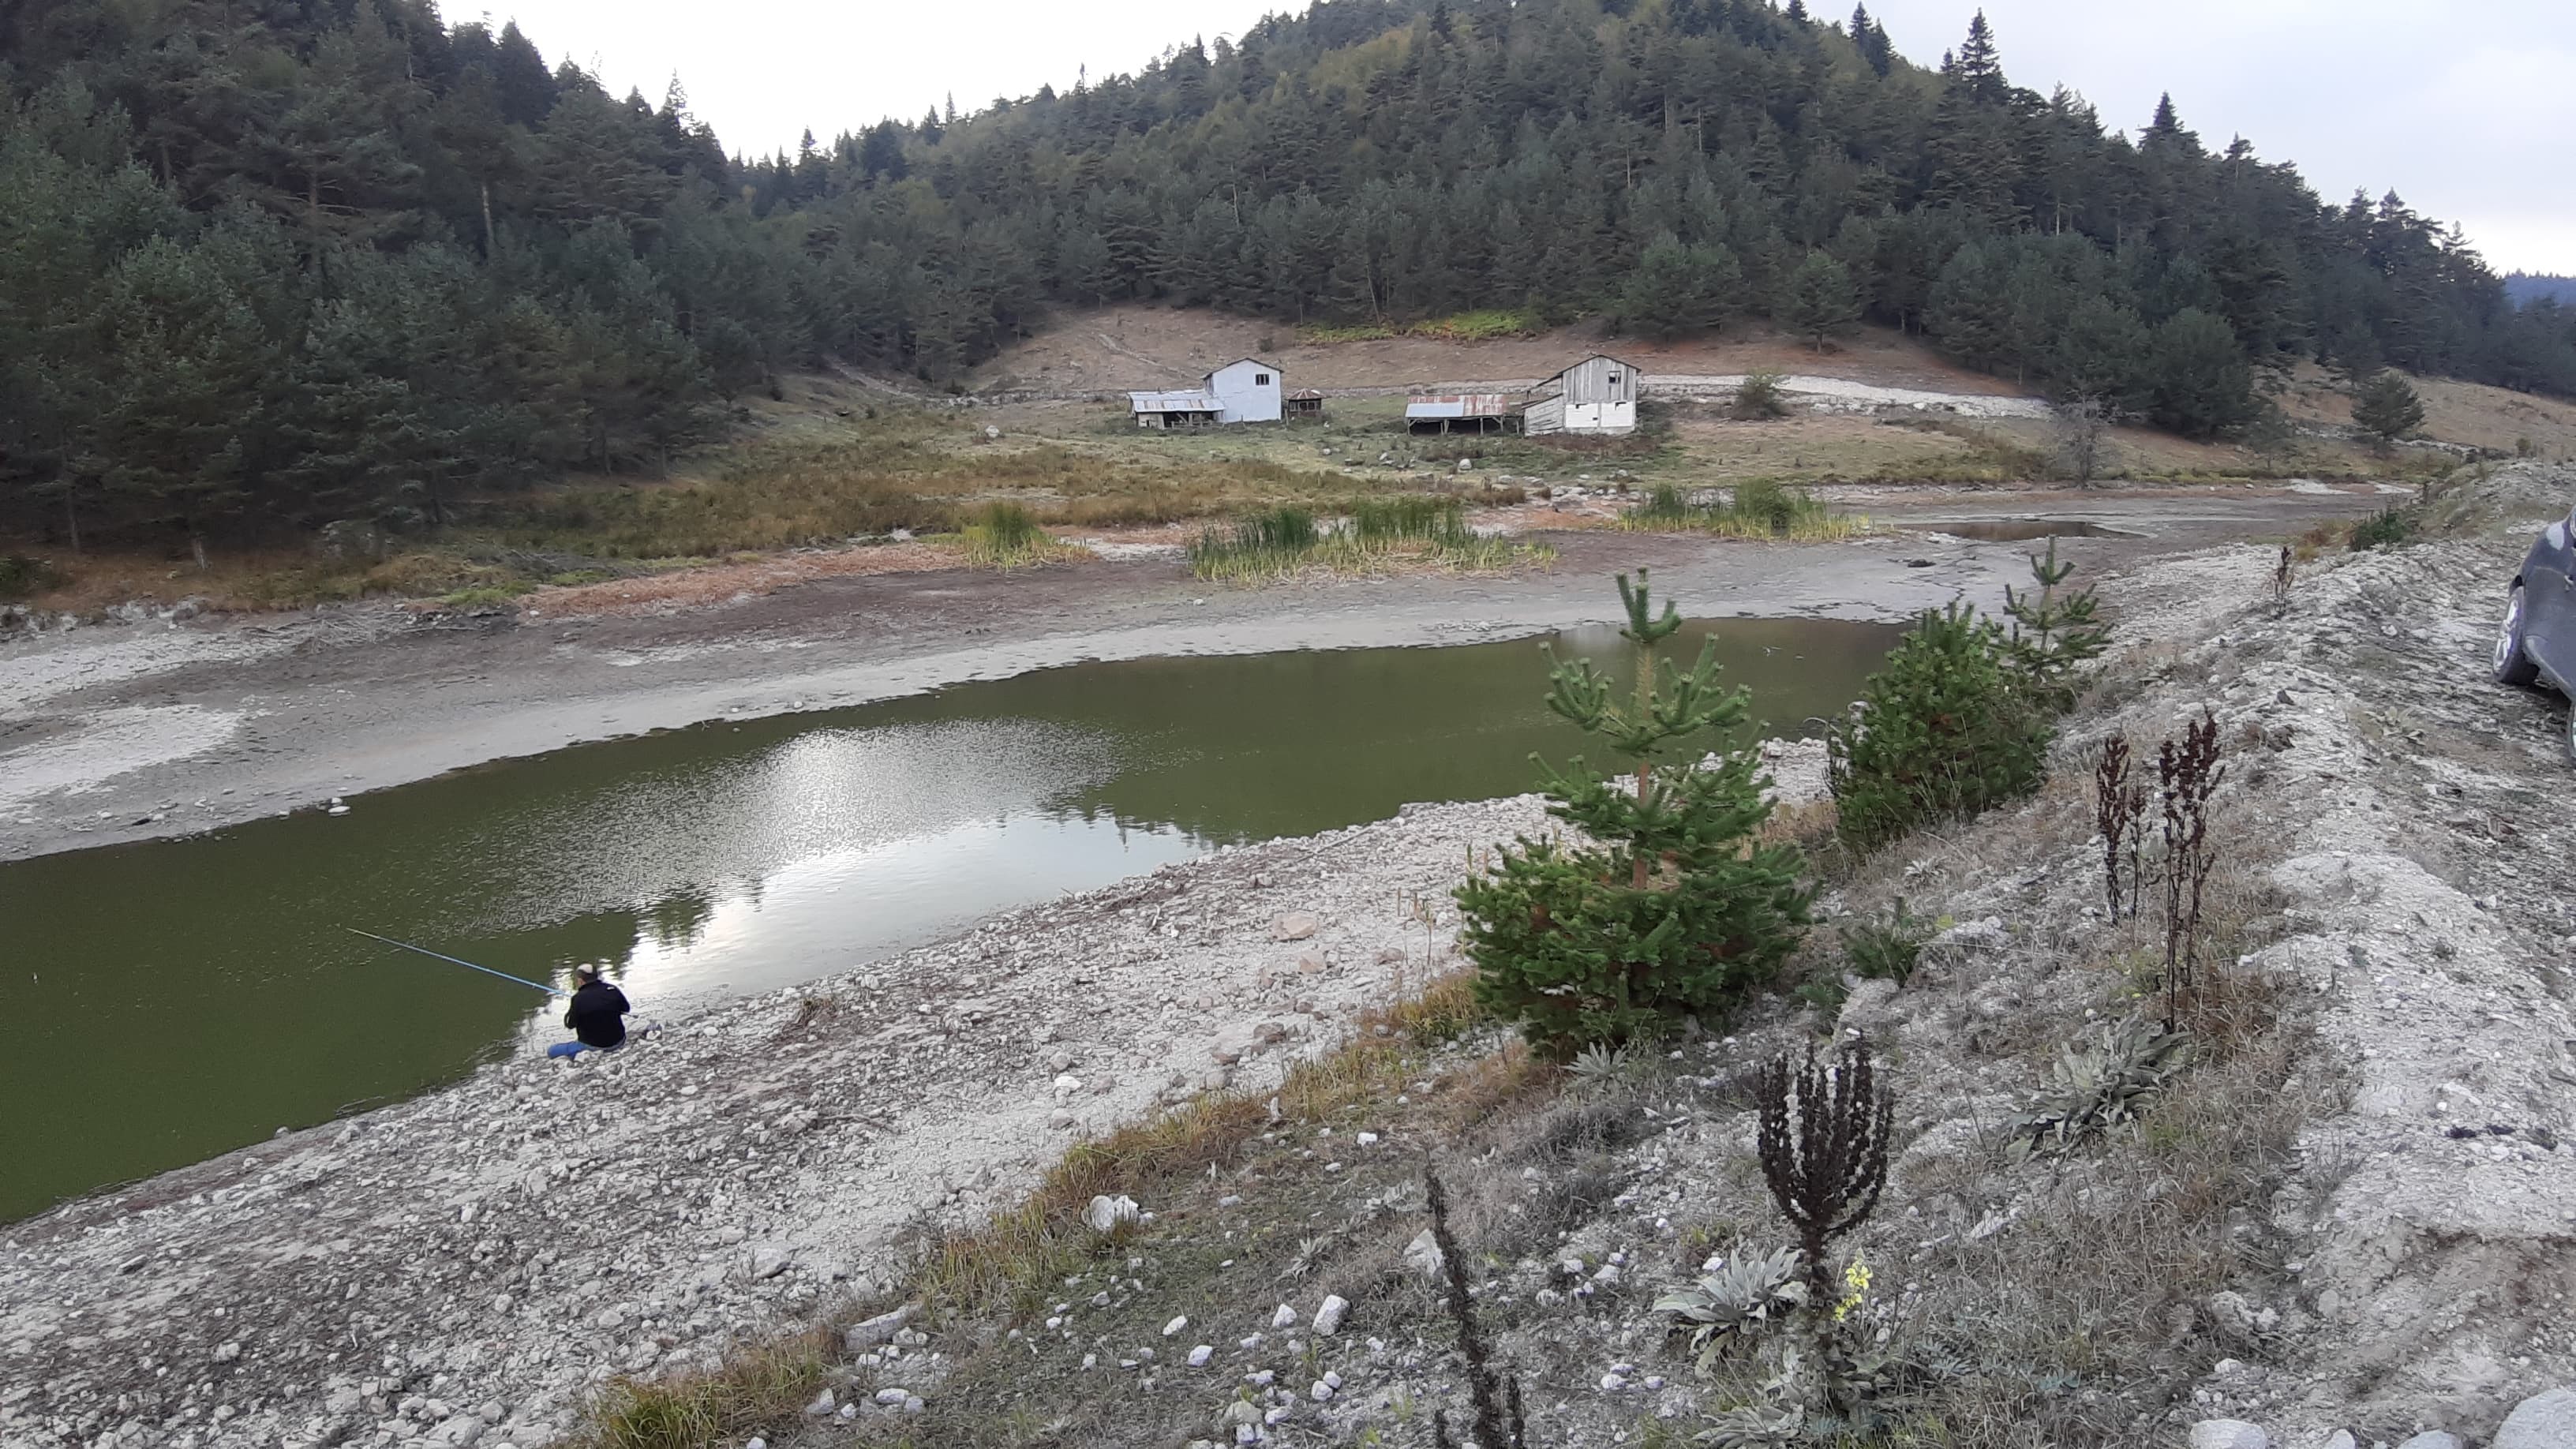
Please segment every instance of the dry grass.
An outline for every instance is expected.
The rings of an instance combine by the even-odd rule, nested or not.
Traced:
[[[564,1449],[694,1449],[762,1434],[784,1436],[800,1423],[802,1407],[823,1387],[836,1345],[836,1328],[826,1323],[805,1332],[750,1345],[728,1354],[720,1368],[649,1382],[623,1378],[612,1381],[604,1400],[563,1444]]]
[[[1023,1201],[976,1229],[942,1238],[925,1250],[915,1286],[927,1306],[942,1317],[1027,1316],[1051,1286],[1096,1251],[1100,1239],[1079,1219],[1094,1196],[1104,1195],[1166,1201],[1183,1185],[1233,1164],[1272,1122],[1271,1101],[1287,1120],[1320,1121],[1373,1096],[1394,1095],[1421,1064],[1428,1046],[1465,1035],[1484,1021],[1467,972],[1434,978],[1419,992],[1361,1014],[1353,1038],[1330,1053],[1293,1065],[1274,1093],[1249,1089],[1210,1093],[1178,1108],[1071,1147]],[[1479,1099],[1489,1103],[1496,1088],[1488,1082]]]

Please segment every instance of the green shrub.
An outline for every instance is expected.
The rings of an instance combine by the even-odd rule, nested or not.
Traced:
[[[2036,593],[2006,591],[2010,629],[1961,602],[1923,614],[1870,681],[1851,715],[1834,723],[1827,736],[1838,836],[1847,848],[1864,855],[1927,823],[1966,817],[2031,792],[2041,783],[2058,716],[2074,704],[2081,670],[2107,647],[2108,629],[2097,622],[2091,590],[2060,591],[2073,566],[2058,562],[2053,544],[2045,557],[2030,558]]]
[[[2348,536],[2349,550],[2356,552],[2394,548],[2410,542],[2414,533],[2414,520],[2406,510],[2392,506],[2353,525]]]
[[[1838,928],[1844,955],[1853,973],[1867,979],[1888,979],[1904,986],[1918,962],[1921,950],[1938,929],[1937,921],[1910,913],[1902,896],[1896,899],[1891,915],[1884,921],[1862,920],[1846,922]]]
[[[1890,654],[1885,668],[1871,677],[1852,716],[1834,723],[1828,737],[1830,775],[1838,812],[1837,832],[1846,846],[1863,855],[1935,819],[1966,817],[2038,787],[2053,724],[2023,697],[2006,665],[2007,642],[2000,626],[1963,603],[1925,612]]]
[[[1754,420],[1780,417],[1787,413],[1787,405],[1783,396],[1781,375],[1771,371],[1756,371],[1747,375],[1736,391],[1730,409],[1732,416],[1738,420]]]
[[[1719,1012],[1788,956],[1807,921],[1811,890],[1800,884],[1801,858],[1793,847],[1753,843],[1770,810],[1754,753],[1736,750],[1701,768],[1702,736],[1733,732],[1748,718],[1748,692],[1721,690],[1712,643],[1687,673],[1658,656],[1658,647],[1682,622],[1670,601],[1654,616],[1642,569],[1633,588],[1625,574],[1617,580],[1629,622],[1621,635],[1638,651],[1635,689],[1629,702],[1613,702],[1612,681],[1584,661],[1552,667],[1548,708],[1604,742],[1625,763],[1617,776],[1604,776],[1578,756],[1561,772],[1541,767],[1550,814],[1574,828],[1567,839],[1518,839],[1491,868],[1457,887],[1478,998],[1498,1015],[1518,1021],[1534,1048],[1563,1060],[1589,1045],[1655,1036],[1681,1015]]]
[[[19,554],[0,554],[0,599],[21,599],[54,587],[62,582],[62,576],[48,560]]]

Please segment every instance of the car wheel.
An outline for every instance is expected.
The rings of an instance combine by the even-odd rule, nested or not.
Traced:
[[[2511,591],[2495,643],[2491,674],[2498,683],[2514,686],[2530,685],[2537,678],[2538,670],[2529,658],[2526,649],[2526,590],[2517,583]]]

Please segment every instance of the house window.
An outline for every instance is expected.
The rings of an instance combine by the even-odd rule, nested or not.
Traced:
[[[1607,375],[1607,381],[1610,386],[1617,386],[1620,382],[1620,376],[1617,372],[1612,372]]]
[[[1256,373],[1254,378],[1255,386],[1265,386],[1270,384],[1272,380],[1271,375],[1267,373]]]

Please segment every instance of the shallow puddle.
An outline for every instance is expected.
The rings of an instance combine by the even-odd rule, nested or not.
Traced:
[[[344,817],[305,812],[199,837],[57,855],[0,866],[0,913],[10,944],[0,986],[0,1219],[451,1079],[483,1056],[562,1034],[536,991],[356,939],[354,926],[535,979],[565,981],[576,963],[604,962],[647,1017],[809,980],[917,945],[993,912],[1086,889],[1224,844],[1305,834],[1390,815],[1405,801],[1480,799],[1530,788],[1532,751],[1563,757],[1576,737],[1543,709],[1540,640],[1429,649],[1346,650],[1081,664],[854,709],[717,725],[566,750],[353,799]],[[1796,734],[1845,705],[1897,636],[1892,627],[1821,621],[1730,620],[1684,632],[1683,659],[1713,627],[1730,681],[1747,684],[1772,733]],[[1623,646],[1608,628],[1556,636],[1555,648],[1611,661]]]
[[[2135,535],[2083,520],[2016,518],[1923,522],[1913,525],[1925,531],[1981,541],[2025,541],[2067,537],[2131,537]]]

